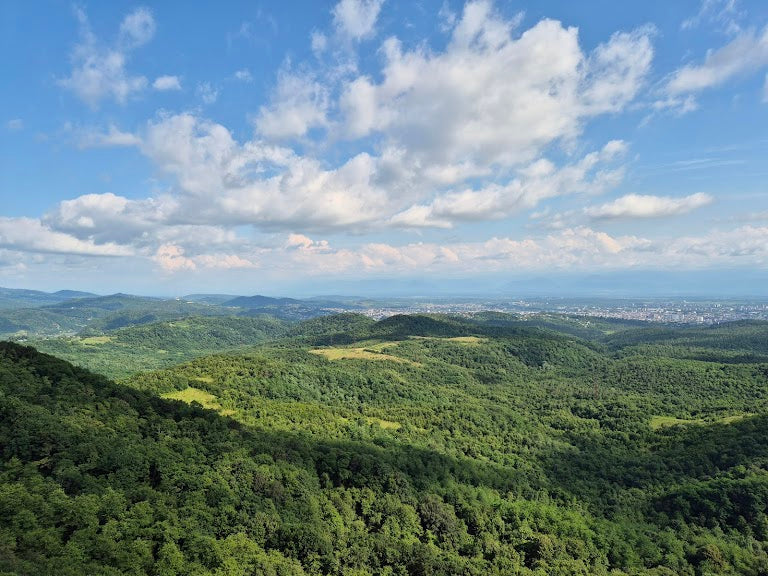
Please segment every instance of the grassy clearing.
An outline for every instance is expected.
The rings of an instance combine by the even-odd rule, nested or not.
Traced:
[[[164,394],[161,396],[167,399],[180,400],[186,403],[190,404],[194,401],[197,402],[206,408],[221,411],[222,407],[218,402],[216,396],[203,390],[191,387],[189,387],[183,390]]]
[[[353,359],[359,359],[379,361],[383,361],[387,360],[402,363],[414,365],[419,365],[419,364],[406,359],[375,351],[370,348],[326,348],[310,350],[311,353],[323,356],[330,360]]]
[[[488,341],[488,339],[474,336],[465,336],[461,337],[457,337],[447,338],[446,340],[465,344],[474,345],[478,345]]]
[[[679,425],[702,424],[704,421],[700,419],[683,419],[666,416],[652,416],[650,422],[651,429],[656,430],[666,427]]]
[[[478,345],[487,341],[489,339],[475,336],[446,337],[446,338],[423,336],[410,336],[409,339],[426,340],[436,340],[459,343],[469,345]]]
[[[726,417],[717,420],[718,423],[728,424],[740,421],[750,417],[757,415],[753,413],[745,413],[743,414],[734,415]]]
[[[366,419],[369,424],[376,424],[383,429],[392,430],[397,430],[401,428],[402,424],[395,421],[391,421],[374,417],[367,417]]]
[[[667,416],[653,416],[650,421],[650,425],[651,429],[656,430],[666,427],[680,425],[692,425],[715,424],[728,424],[740,421],[744,419],[756,415],[752,413],[738,414],[732,415],[713,420],[697,419],[683,419]]]
[[[84,345],[100,345],[108,343],[114,341],[114,337],[110,336],[95,336],[91,337],[88,337],[81,339],[80,343]]]
[[[357,343],[359,347],[368,350],[372,350],[377,352],[381,352],[387,349],[397,346],[400,343],[396,341],[384,341],[370,344],[366,343]],[[361,344],[365,344],[361,346]]]

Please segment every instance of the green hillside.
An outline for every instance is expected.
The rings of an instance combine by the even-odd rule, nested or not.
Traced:
[[[97,296],[91,293],[68,290],[61,290],[51,293],[34,290],[20,289],[13,289],[0,287],[0,310],[7,309],[13,309],[35,307],[56,304],[73,299],[79,298],[92,297]]]
[[[395,317],[376,323],[354,314],[312,320],[279,339],[281,326],[253,328],[274,339],[248,351],[199,357],[176,367],[131,376],[120,385],[29,348],[7,343],[0,345],[0,573],[23,574],[432,574],[538,574],[759,575],[768,572],[768,364],[702,361],[652,354],[625,353],[627,349],[542,328],[437,316]],[[194,335],[196,322],[148,327],[122,342],[132,348],[143,339],[149,348],[185,329]],[[745,352],[759,327],[752,324],[722,327]],[[630,345],[658,346],[637,336]]]
[[[666,326],[649,326],[643,329],[616,333],[605,337],[605,343],[612,349],[624,355],[643,355],[664,356],[730,363],[743,363],[768,362],[768,322],[754,321],[742,321],[704,327],[696,326],[677,328]]]
[[[232,315],[234,309],[200,303],[117,294],[114,295],[88,298],[74,298],[54,304],[29,308],[20,308],[0,311],[0,337],[30,338],[58,336],[64,334],[84,333],[88,335],[97,335],[103,332],[125,327],[190,316]]]
[[[205,354],[252,345],[281,336],[286,332],[288,326],[285,322],[266,316],[249,318],[239,317],[204,317],[194,316],[165,321],[135,325],[104,332],[87,332],[80,335],[32,341],[33,345],[40,350],[52,354],[86,368],[113,378],[120,378],[139,372],[171,366]]]

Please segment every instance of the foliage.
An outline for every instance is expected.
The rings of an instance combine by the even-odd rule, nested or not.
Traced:
[[[376,323],[355,314],[315,319],[290,329],[278,323],[257,348],[201,357],[159,371],[136,373],[118,384],[31,348],[0,343],[0,574],[184,574],[475,575],[766,574],[768,568],[768,363],[727,361],[730,354],[763,354],[766,324],[740,324],[711,330],[622,328],[620,332],[586,331],[587,341],[568,331],[497,317],[400,316]],[[109,332],[113,340],[79,345],[122,357],[118,344],[138,352],[167,340],[190,348],[170,325],[149,325],[144,332]],[[680,345],[722,352],[726,361],[684,358]],[[194,319],[175,327],[195,339],[211,319]],[[222,319],[223,325],[248,332],[247,318]]]
[[[113,378],[125,377],[136,372],[166,367],[209,353],[252,345],[275,338],[285,333],[288,324],[275,318],[262,316],[251,318],[229,317],[190,317],[120,328],[99,336],[72,336],[30,342],[37,348]]]

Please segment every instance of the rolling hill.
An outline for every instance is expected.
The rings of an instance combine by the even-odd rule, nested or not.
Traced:
[[[204,318],[115,330],[115,341],[92,345],[149,349],[172,340],[187,348],[208,331],[210,346],[237,342],[239,332],[269,339],[249,348],[197,357],[161,370],[135,373],[118,384],[58,359],[12,343],[0,343],[0,572],[46,574],[431,574],[760,575],[768,568],[768,364],[693,359],[664,355],[669,340],[703,337],[682,329],[659,340],[640,327],[583,339],[570,333],[528,323],[439,316],[397,316],[378,322],[352,313],[286,326],[273,319],[249,326],[249,318]],[[766,324],[720,326],[735,347],[724,351],[762,353],[756,336]]]
[[[97,296],[91,293],[68,290],[62,290],[51,293],[33,290],[21,289],[12,289],[0,287],[0,310],[7,309],[13,309],[34,307],[58,304],[72,299],[92,297]]]

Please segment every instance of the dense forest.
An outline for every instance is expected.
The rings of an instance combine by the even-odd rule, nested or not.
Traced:
[[[433,315],[396,316],[377,322],[354,313],[290,323],[265,316],[180,318],[35,343],[72,363],[17,343],[0,342],[0,574],[39,575],[506,575],[650,575],[768,575],[768,323],[744,322],[705,328],[687,328],[546,316],[526,318],[487,312],[471,318]],[[175,362],[156,360],[160,348]]]

